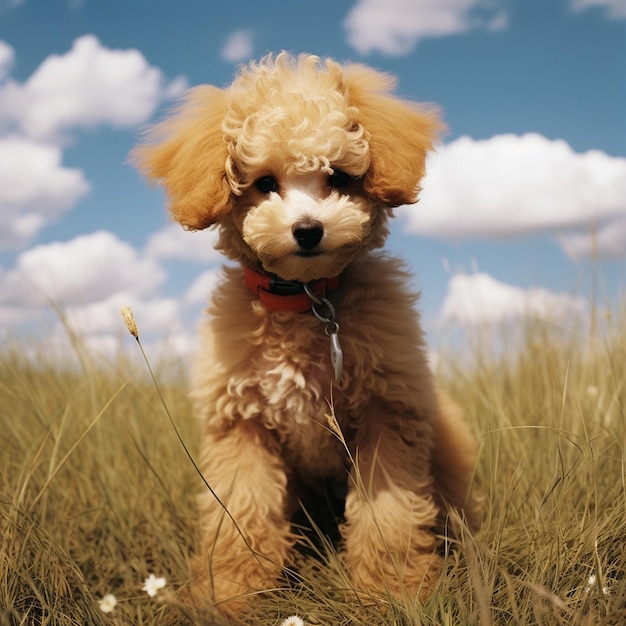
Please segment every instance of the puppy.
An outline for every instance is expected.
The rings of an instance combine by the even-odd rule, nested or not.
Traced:
[[[172,216],[187,230],[219,227],[219,248],[231,261],[212,297],[194,370],[192,394],[196,413],[204,425],[199,464],[213,491],[199,497],[203,540],[194,561],[193,599],[196,604],[214,602],[226,613],[238,613],[250,594],[274,587],[291,559],[296,539],[290,521],[305,488],[316,489],[326,481],[348,479],[340,552],[357,590],[426,596],[435,584],[442,562],[439,550],[449,508],[459,511],[471,529],[478,525],[478,501],[468,491],[477,447],[458,409],[437,390],[427,363],[424,340],[404,265],[381,252],[393,207],[415,202],[427,155],[443,126],[434,111],[393,97],[391,77],[360,65],[342,65],[310,55],[292,57],[284,52],[243,68],[228,89],[205,86],[192,89],[178,110],[155,128],[134,153],[135,162],[147,178],[164,186]]]

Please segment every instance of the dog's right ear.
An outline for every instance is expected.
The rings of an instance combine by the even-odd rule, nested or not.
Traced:
[[[156,182],[164,187],[172,217],[187,229],[198,230],[212,225],[231,208],[231,188],[226,175],[227,147],[221,127],[226,111],[226,96],[223,90],[209,85],[191,89],[180,107],[168,118],[154,127],[148,134],[145,142],[137,146],[130,155],[131,162],[151,181]]]

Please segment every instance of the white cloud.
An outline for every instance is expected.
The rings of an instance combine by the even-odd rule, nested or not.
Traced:
[[[246,29],[242,29],[231,33],[220,52],[220,57],[226,61],[235,63],[248,60],[252,55],[254,51],[254,41],[252,32]]]
[[[28,139],[13,136],[0,139],[0,249],[18,247],[32,240],[44,226],[55,220],[74,206],[77,201],[89,191],[89,185],[80,170],[63,167],[61,163],[62,155],[59,148],[38,143]]]
[[[108,231],[100,231],[67,241],[37,246],[20,254],[13,269],[5,269],[0,266],[0,338],[9,339],[18,332],[46,329],[46,347],[64,357],[74,351],[67,338],[67,333],[56,312],[57,307],[71,330],[84,340],[87,350],[112,357],[118,352],[127,333],[120,314],[121,307],[130,306],[134,313],[144,347],[150,346],[156,356],[188,353],[194,346],[192,334],[184,321],[197,307],[184,296],[176,298],[159,296],[158,290],[165,278],[165,272],[157,263]]]
[[[439,148],[429,159],[420,202],[416,206],[404,207],[398,211],[408,219],[407,226],[411,232],[451,239],[487,237],[508,237],[547,231],[561,235],[592,230],[595,226],[605,231],[626,218],[626,158],[612,157],[600,151],[577,153],[564,141],[547,139],[537,133],[518,136],[508,134],[481,141],[463,137]],[[626,239],[620,239],[615,231],[611,231],[613,238],[618,237],[611,249],[626,249]],[[599,254],[610,254],[610,249],[598,249]],[[571,251],[583,249],[572,246]],[[608,240],[608,235],[598,243]]]
[[[557,320],[565,319],[574,314],[584,314],[586,307],[584,299],[567,294],[555,293],[542,288],[524,289],[503,283],[484,273],[477,273],[472,275],[458,274],[451,277],[448,284],[448,290],[442,306],[441,318],[446,322],[456,322],[464,324],[498,323],[518,318],[531,317],[538,317],[542,319]]]
[[[150,66],[138,50],[113,50],[103,47],[97,38],[86,34],[75,41],[71,50],[63,55],[54,55],[47,57],[23,85],[9,80],[1,88],[4,124],[15,127],[30,137],[47,141],[59,141],[68,130],[79,128],[91,128],[104,124],[116,127],[133,127],[146,121],[153,113],[160,102],[185,88],[180,78],[167,86],[160,69]]]
[[[208,303],[211,294],[218,283],[220,274],[218,270],[208,270],[196,278],[192,284],[187,290],[184,295],[184,300],[191,304],[204,304]]]
[[[409,53],[421,39],[453,35],[479,28],[485,28],[492,31],[505,28],[508,21],[506,13],[490,0],[359,0],[349,13],[343,24],[348,33],[348,43],[362,55],[377,51],[390,55],[401,55]]]
[[[596,228],[592,226],[587,232],[577,233],[569,233],[557,236],[562,248],[570,258],[577,259],[588,257],[622,257],[626,255],[626,214],[621,218],[610,221]]]
[[[186,329],[181,320],[181,308],[176,300],[169,298],[140,298],[129,292],[119,292],[102,301],[89,304],[62,308],[63,323],[52,309],[39,308],[36,315],[29,319],[37,324],[35,333],[39,338],[45,334],[45,345],[39,341],[31,342],[18,339],[20,350],[36,360],[41,358],[41,350],[45,350],[45,358],[61,364],[68,364],[75,360],[77,347],[81,346],[88,357],[94,359],[109,358],[118,359],[121,349],[138,362],[142,361],[141,353],[122,320],[120,309],[125,306],[131,306],[136,320],[142,344],[153,366],[157,365],[162,357],[171,365],[176,354],[186,357],[198,346],[195,334]],[[15,327],[21,327],[24,331],[24,309],[0,307],[0,321],[8,326],[0,326],[0,338],[9,344],[16,341]],[[77,346],[73,338],[78,338],[80,342]],[[26,324],[26,336],[28,336],[28,324]],[[73,337],[68,336],[68,327]]]
[[[0,40],[0,82],[4,80],[8,76],[11,69],[13,65],[14,59],[14,52],[13,48],[4,41]]]
[[[0,248],[18,248],[31,242],[43,228],[74,207],[77,201],[87,193],[90,187],[80,170],[63,167],[61,147],[57,145],[71,129],[107,124],[118,127],[131,127],[146,121],[161,101],[178,95],[187,85],[181,76],[167,85],[159,69],[150,66],[139,51],[133,50],[108,50],[94,36],[86,35],[76,40],[71,50],[64,55],[48,57],[22,85],[8,76],[14,60],[14,49],[0,40],[0,195]]]
[[[100,231],[77,237],[67,242],[57,242],[34,247],[19,255],[14,269],[0,274],[0,305],[32,305],[50,300],[61,306],[81,306],[105,300],[119,292],[130,292],[143,297],[150,295],[165,279],[165,273],[156,261],[142,257],[131,245],[118,239],[114,234],[106,231]]]
[[[187,90],[189,86],[187,80],[184,76],[178,76],[169,83],[170,84],[165,85],[162,94],[162,99],[166,100],[177,99]]]
[[[82,306],[66,307],[65,312],[68,323],[72,329],[78,332],[89,335],[108,333],[122,334],[127,332],[120,314],[121,307],[130,306],[136,319],[140,336],[145,334],[164,336],[171,333],[181,331],[179,302],[171,298],[154,298],[144,299],[139,297],[134,293],[126,291],[119,291],[102,300],[88,303]]]
[[[218,234],[216,230],[187,231],[177,224],[170,224],[150,236],[144,251],[147,256],[157,258],[168,258],[195,261],[204,263],[216,261],[220,256],[214,247],[217,242]]]
[[[6,305],[0,304],[0,340],[4,341],[11,338],[16,328],[25,327],[31,322],[41,317],[41,311],[40,307],[26,305],[22,304]],[[0,273],[0,286],[4,282]]]
[[[572,10],[576,12],[581,12],[591,8],[600,8],[606,10],[606,14],[609,19],[626,19],[626,2],[623,0],[570,0]]]
[[[78,38],[67,53],[46,58],[23,84],[10,77],[15,55],[12,47],[0,41],[0,235],[0,248],[15,248],[30,244],[43,228],[71,209],[91,189],[81,170],[63,166],[63,146],[73,130],[101,126],[132,127],[145,122],[163,100],[176,97],[186,88],[186,80],[180,77],[168,83],[158,68],[150,66],[138,50],[107,50],[94,36]],[[0,334],[6,339],[18,333],[45,332],[47,346],[64,346],[66,353],[70,348],[63,327],[55,312],[57,305],[73,329],[81,333],[89,346],[111,350],[120,344],[120,335],[125,332],[119,313],[121,306],[130,304],[141,319],[142,331],[153,338],[168,336],[177,349],[191,343],[181,320],[189,304],[181,297],[180,302],[159,296],[157,291],[166,279],[166,273],[159,263],[161,257],[213,258],[211,237],[205,234],[203,244],[186,251],[181,239],[177,253],[175,243],[162,236],[155,244],[155,255],[150,256],[109,232],[100,231],[65,241],[36,246],[19,254],[9,268],[0,267],[0,330]]]

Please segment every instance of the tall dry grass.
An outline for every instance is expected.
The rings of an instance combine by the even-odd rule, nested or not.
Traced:
[[[626,624],[626,484],[625,480],[626,410],[626,315],[589,330],[574,331],[536,322],[516,328],[522,340],[512,345],[510,331],[498,337],[498,350],[482,335],[469,360],[450,355],[444,361],[456,365],[442,373],[445,383],[464,408],[482,444],[475,480],[485,494],[484,528],[478,537],[464,537],[447,553],[446,570],[435,593],[423,604],[357,596],[333,551],[299,563],[299,581],[293,578],[278,590],[259,595],[243,621],[253,625],[275,625],[289,615],[299,614],[306,624],[419,625],[558,625]],[[170,418],[193,457],[198,437],[184,389],[183,376],[172,363],[154,363],[157,391],[144,363],[120,354],[112,365],[98,363],[75,338],[74,349],[79,358],[56,361],[47,354],[45,343],[12,343],[0,349],[0,625],[167,624],[175,614],[173,591],[188,579],[187,559],[195,540],[195,494],[205,487],[178,439]],[[150,573],[168,582],[153,598],[141,589]],[[113,612],[103,613],[98,602],[109,593],[118,600]],[[195,615],[198,624],[222,624],[218,615]]]

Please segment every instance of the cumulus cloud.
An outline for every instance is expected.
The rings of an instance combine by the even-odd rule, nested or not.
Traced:
[[[53,55],[46,58],[24,84],[8,79],[0,88],[3,106],[0,118],[5,126],[16,129],[34,139],[56,142],[62,139],[67,131],[78,128],[91,128],[105,124],[115,127],[133,127],[146,121],[154,112],[160,102],[182,91],[186,85],[181,78],[167,85],[160,69],[150,66],[139,50],[112,50],[102,46],[98,39],[91,35],[85,35],[75,41],[70,51],[62,55]]]
[[[87,335],[126,332],[119,312],[124,306],[131,306],[141,334],[154,334],[163,335],[175,332],[181,332],[180,313],[180,307],[178,301],[172,298],[156,298],[142,299],[134,293],[125,291],[119,291],[102,300],[79,306],[67,307],[64,312],[71,328],[76,331]]]
[[[548,139],[535,133],[519,136],[508,134],[484,140],[463,137],[441,147],[430,157],[420,201],[417,206],[403,207],[399,212],[406,217],[409,231],[442,238],[455,239],[487,237],[500,238],[547,231],[560,236],[562,242],[568,241],[568,236],[599,229],[605,235],[597,240],[599,244],[607,243],[607,247],[598,249],[599,254],[609,254],[617,249],[626,250],[626,241],[614,227],[626,220],[626,158],[610,156],[600,151],[577,153],[564,141]],[[584,246],[571,244],[566,250],[572,255],[584,252]]]
[[[83,306],[90,303],[103,301],[119,292],[130,292],[140,296],[147,296],[166,279],[164,271],[154,260],[142,257],[134,247],[118,239],[114,234],[107,231],[99,231],[91,234],[79,236],[67,242],[57,242],[36,246],[20,254],[13,269],[0,273],[0,305],[31,305],[50,300],[62,306]]]
[[[18,247],[32,240],[44,226],[55,220],[74,206],[77,201],[89,191],[89,185],[80,170],[67,168],[61,164],[62,154],[59,148],[41,144],[25,138],[12,136],[0,139],[0,248]]]
[[[207,303],[211,294],[218,283],[219,279],[219,271],[215,270],[208,270],[198,276],[184,294],[184,300],[191,304],[203,304]]]
[[[19,248],[31,243],[43,228],[70,211],[91,188],[81,170],[63,166],[63,149],[74,130],[105,125],[127,129],[145,122],[163,100],[179,95],[187,85],[183,77],[167,83],[159,68],[151,67],[138,50],[112,50],[102,46],[96,37],[88,35],[77,39],[68,53],[47,57],[24,83],[10,77],[16,54],[11,46],[0,41],[0,232],[0,249]],[[180,303],[157,295],[167,276],[158,260],[166,257],[209,258],[208,245],[182,253],[183,244],[167,243],[167,237],[157,238],[152,256],[119,239],[110,232],[100,231],[67,241],[38,245],[17,255],[10,268],[0,267],[0,328],[16,330],[45,326],[47,340],[53,342],[64,334],[50,304],[60,307],[72,327],[84,333],[89,344],[113,347],[120,327],[119,308],[129,303],[144,317],[143,331],[163,334],[176,333],[178,343],[188,341],[181,321],[184,298]]]
[[[444,321],[465,324],[500,323],[518,318],[531,317],[552,320],[564,319],[573,314],[584,314],[587,308],[584,299],[567,294],[557,293],[541,288],[524,289],[501,282],[484,273],[468,274],[456,274],[450,278],[447,292],[442,308],[441,316]]]
[[[228,38],[220,53],[221,58],[226,61],[235,63],[248,60],[252,55],[254,51],[254,39],[251,31],[245,29],[241,29],[232,33]]]
[[[220,255],[214,248],[218,238],[217,230],[187,231],[177,224],[170,224],[150,236],[144,251],[147,256],[162,259],[172,259],[187,260],[205,263],[216,261]]]
[[[390,55],[403,55],[409,53],[421,39],[454,35],[476,29],[501,30],[507,26],[508,20],[506,12],[491,0],[422,0],[418,2],[414,0],[359,0],[347,16],[343,25],[347,32],[349,44],[362,55],[377,51]]]
[[[591,8],[597,8],[604,9],[607,17],[610,19],[626,19],[626,3],[622,0],[570,0],[572,10],[576,12],[581,12]]]
[[[91,188],[80,170],[63,167],[61,150],[68,133],[75,129],[105,125],[129,127],[145,122],[162,100],[178,95],[187,85],[181,76],[168,84],[159,69],[150,66],[138,50],[111,50],[103,47],[95,37],[87,35],[76,40],[68,53],[48,57],[23,84],[11,79],[10,72],[15,56],[13,48],[0,40],[0,188],[0,249],[18,248],[30,243],[42,229],[71,209]]]
[[[145,345],[166,346],[169,354],[186,352],[194,346],[190,331],[182,321],[191,313],[184,308],[191,305],[186,299],[160,296],[159,289],[167,276],[156,260],[146,256],[108,231],[100,231],[66,241],[37,246],[20,254],[13,269],[0,268],[0,338],[4,329],[27,329],[35,324],[47,328],[47,347],[59,349],[59,355],[71,351],[64,328],[52,310],[58,306],[70,328],[83,338],[87,347],[103,354],[113,354],[120,349],[120,338],[127,334],[120,315],[120,308],[130,306],[133,310]]]

